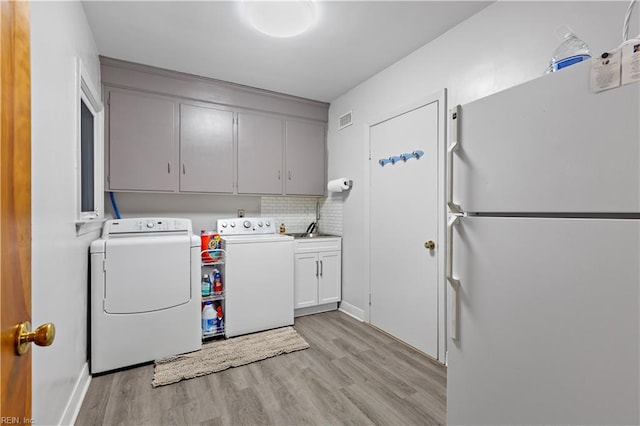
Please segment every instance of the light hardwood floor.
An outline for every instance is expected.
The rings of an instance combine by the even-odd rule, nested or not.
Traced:
[[[446,423],[446,368],[373,328],[337,311],[296,318],[295,329],[311,344],[309,349],[276,357],[217,373],[157,388],[152,388],[153,364],[94,377],[77,419],[76,425],[200,424],[221,425],[335,425],[339,424],[414,425],[442,424]]]

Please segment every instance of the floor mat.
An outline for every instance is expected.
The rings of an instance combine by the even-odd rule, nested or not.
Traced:
[[[299,335],[293,327],[284,327],[276,329],[203,344],[202,349],[195,352],[155,361],[155,368],[152,386],[157,387],[225,370],[231,367],[235,367],[283,354],[305,349],[309,347],[308,343]]]

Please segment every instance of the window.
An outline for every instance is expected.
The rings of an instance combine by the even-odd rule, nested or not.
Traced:
[[[88,107],[83,98],[81,101],[81,134],[80,138],[81,142],[80,150],[81,162],[80,168],[81,172],[81,213],[86,214],[96,211],[95,194],[95,169],[94,164],[95,160],[94,147],[94,115]]]
[[[103,190],[103,122],[104,118],[103,107],[98,93],[90,79],[81,61],[77,60],[78,89],[79,95],[77,103],[78,109],[78,141],[77,146],[78,152],[77,201],[77,221],[80,226],[88,222],[101,220],[103,216],[104,195]]]

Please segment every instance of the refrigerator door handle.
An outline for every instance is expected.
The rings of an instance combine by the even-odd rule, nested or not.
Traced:
[[[447,178],[446,182],[447,190],[447,205],[451,211],[456,214],[461,213],[461,208],[453,202],[453,155],[454,151],[458,149],[459,145],[459,124],[460,120],[461,106],[458,105],[450,110],[450,144],[447,150]]]
[[[452,213],[447,224],[448,238],[448,242],[447,246],[448,250],[446,261],[446,273],[447,281],[451,288],[451,295],[449,307],[449,317],[450,321],[449,332],[451,339],[455,341],[459,339],[458,322],[459,298],[459,290],[460,284],[459,280],[453,277],[453,228],[460,218],[464,216],[462,213]]]

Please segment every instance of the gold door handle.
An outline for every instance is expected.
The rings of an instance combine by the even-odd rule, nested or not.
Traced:
[[[30,343],[33,342],[39,346],[49,346],[53,343],[55,336],[55,326],[51,323],[47,323],[40,326],[34,331],[31,331],[31,325],[29,321],[27,321],[17,325],[16,330],[16,351],[19,356],[27,352]]]
[[[424,247],[429,250],[434,250],[436,245],[435,242],[431,240],[429,241],[424,243]]]

